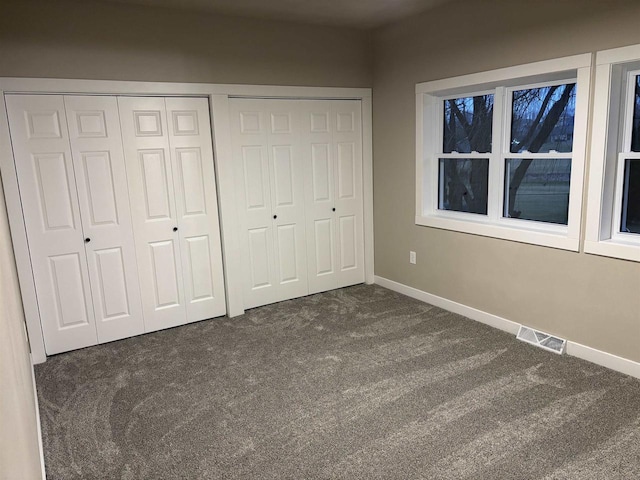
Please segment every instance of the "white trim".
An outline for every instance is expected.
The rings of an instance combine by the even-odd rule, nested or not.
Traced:
[[[29,78],[0,77],[0,88],[7,93],[18,93],[91,94],[124,95],[165,96],[203,96],[218,95],[281,98],[317,98],[340,99],[357,99],[371,97],[371,88],[310,87],[259,85],[244,85],[193,83],[180,83],[129,81]]]
[[[566,234],[566,227],[551,225],[544,225],[538,230],[519,228],[517,224],[527,225],[534,223],[525,220],[513,219],[501,219],[499,224],[472,220],[468,216],[476,214],[460,214],[460,219],[453,218],[455,213],[429,216],[416,216],[414,222],[418,225],[501,239],[577,252],[579,248],[579,238],[569,238]],[[557,233],[551,230],[557,228]],[[511,226],[501,225],[510,223]]]
[[[380,276],[375,276],[375,284],[424,302],[464,316],[468,318],[507,332],[516,336],[521,325],[517,323],[466,305],[396,282]],[[633,377],[640,379],[640,363],[599,350],[568,340],[565,348],[567,354]]]
[[[568,341],[566,350],[567,354],[616,371],[636,378],[640,378],[640,363],[621,357],[574,342]]]
[[[362,97],[361,105],[362,131],[363,180],[363,191],[364,235],[365,242],[364,249],[365,275],[365,282],[368,284],[374,284],[374,213],[373,209],[374,201],[373,183],[372,124],[372,101],[371,97]]]
[[[31,358],[31,375],[33,391],[34,398],[35,412],[37,430],[38,438],[39,456],[41,468],[41,479],[44,480],[46,479],[46,474],[44,456],[41,423],[36,383],[35,382],[35,374],[33,366],[34,362],[32,355]]]
[[[228,97],[247,97],[301,99],[353,99],[362,101],[363,129],[363,150],[365,246],[365,281],[373,284],[374,260],[373,237],[373,179],[371,97],[371,88],[311,87],[209,84],[94,80],[20,78],[0,77],[0,167],[7,205],[32,355],[35,363],[46,361],[46,356],[30,262],[25,227],[23,218],[4,102],[4,93],[26,94],[74,94],[162,96],[195,96],[208,97],[210,102],[213,146],[218,189],[227,309],[228,316],[233,317],[244,313],[241,272],[241,261],[238,238],[238,218],[235,211],[234,174],[230,142]]]
[[[615,48],[596,52],[596,66],[631,62],[640,59],[640,44],[639,44]]]
[[[640,241],[619,233],[621,206],[621,183],[619,163],[620,152],[629,151],[629,121],[631,117],[629,110],[632,99],[629,82],[631,70],[637,70],[640,59],[640,44],[597,52],[594,87],[593,116],[590,156],[584,251],[588,253],[631,261],[640,262]]]
[[[545,76],[553,72],[567,72],[584,68],[591,68],[591,54],[580,54],[576,55],[520,65],[444,79],[420,83],[416,84],[416,93],[424,93],[439,92],[445,95],[454,95],[461,89],[465,89],[471,85],[480,85],[484,84],[491,85],[527,77],[532,79],[531,83],[535,83],[538,76]]]
[[[235,203],[234,174],[230,127],[229,104],[229,96],[215,94],[210,97],[211,118],[213,138],[215,149],[214,161],[216,169],[216,176],[218,196],[218,203],[220,211],[220,222],[226,292],[227,314],[230,318],[244,314],[241,271],[237,266],[241,264],[237,222],[237,215]]]
[[[379,276],[375,276],[375,283],[381,286],[410,297],[461,315],[476,321],[507,332],[516,335],[521,325],[503,318],[465,305],[400,283]]]
[[[46,361],[46,356],[32,270],[20,197],[9,131],[9,127],[5,101],[4,92],[0,82],[0,175],[2,179],[11,236],[20,286],[21,297],[29,339],[32,362],[38,364]]]

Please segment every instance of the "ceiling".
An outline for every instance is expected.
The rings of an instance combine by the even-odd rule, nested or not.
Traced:
[[[175,8],[251,17],[291,20],[296,21],[329,25],[369,28],[380,26],[394,21],[429,9],[435,6],[453,0],[104,0],[114,2]]]

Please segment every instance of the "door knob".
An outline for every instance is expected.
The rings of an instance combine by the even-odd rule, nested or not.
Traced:
[[[178,231],[178,227],[173,227],[173,231],[176,232]]]
[[[332,211],[335,212],[336,210],[335,206],[334,208],[333,206]]]
[[[273,219],[277,219],[277,215],[273,215]]]
[[[85,237],[85,243],[89,243],[91,240],[91,239],[87,237],[86,239]]]

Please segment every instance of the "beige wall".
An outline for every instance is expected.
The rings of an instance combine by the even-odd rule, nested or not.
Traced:
[[[27,479],[40,479],[40,459],[35,412],[35,400],[33,392],[32,369],[23,321],[23,315],[14,260],[9,232],[3,193],[0,186],[0,433],[0,480]]]
[[[640,362],[640,264],[418,226],[414,225],[415,205],[415,83],[567,55],[589,52],[640,42],[640,5],[633,1],[575,0],[540,0],[533,2],[522,0],[471,0],[451,3],[426,14],[376,31],[374,39],[374,205],[376,274],[502,317],[547,331],[586,345]],[[408,250],[417,251],[418,265],[409,265]]]
[[[15,76],[188,82],[235,83],[359,87],[371,87],[369,34],[358,30],[217,16],[194,12],[109,3],[58,0],[39,3],[16,0],[10,3],[3,3],[0,18],[0,76]]]

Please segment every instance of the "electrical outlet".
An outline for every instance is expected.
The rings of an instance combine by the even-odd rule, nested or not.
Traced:
[[[409,260],[411,264],[415,264],[417,263],[416,256],[416,252],[412,251],[410,251],[410,255]]]

